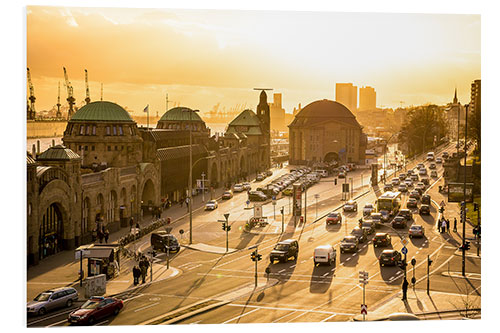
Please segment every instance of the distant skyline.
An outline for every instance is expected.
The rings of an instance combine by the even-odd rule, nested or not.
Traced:
[[[100,83],[104,84],[104,100],[112,101],[135,111],[138,116],[148,103],[152,111],[164,112],[166,92],[170,100],[206,113],[219,102],[228,109],[244,102],[252,110],[258,102],[258,94],[253,87],[270,87],[269,103],[274,92],[283,94],[283,106],[289,114],[301,103],[302,107],[318,99],[335,99],[335,83],[352,83],[356,86],[371,86],[377,92],[377,107],[399,107],[402,100],[404,106],[429,103],[444,104],[452,101],[456,86],[461,104],[469,102],[471,81],[481,78],[481,15],[307,12],[265,11],[194,10],[48,7],[29,6],[27,10],[27,62],[34,84],[37,110],[47,110],[57,103],[57,83],[61,81],[61,103],[65,104],[66,96],[62,67],[66,66],[78,105],[85,99],[84,69],[88,69],[92,101],[100,100]]]

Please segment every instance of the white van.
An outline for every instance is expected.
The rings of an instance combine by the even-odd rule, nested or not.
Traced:
[[[314,251],[314,265],[319,264],[326,263],[330,265],[335,264],[336,260],[336,249],[335,249],[330,245],[323,245],[316,247]]]
[[[434,161],[435,156],[434,152],[428,152],[427,157],[427,161]]]
[[[328,176],[328,172],[326,170],[318,169],[314,171],[319,174],[322,177],[326,177]]]

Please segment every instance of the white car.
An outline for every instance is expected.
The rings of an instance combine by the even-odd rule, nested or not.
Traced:
[[[419,170],[419,175],[426,175],[427,173],[427,171],[425,167],[424,167],[420,169]]]
[[[391,180],[391,184],[394,186],[395,186],[399,185],[400,181],[400,179],[398,178],[394,178]]]
[[[330,245],[322,245],[317,247],[316,247],[314,251],[314,265],[325,263],[330,265],[335,264],[336,260],[336,249],[335,249]]]
[[[246,190],[251,190],[251,186],[250,183],[246,182],[242,184],[245,191]]]
[[[358,208],[357,206],[357,202],[352,200],[350,200],[344,205],[343,209],[346,213],[348,211],[353,212],[357,212]]]
[[[236,192],[240,192],[244,191],[244,189],[243,184],[235,184],[233,187],[233,191]]]
[[[423,226],[414,224],[410,227],[409,232],[409,236],[410,238],[415,237],[424,237],[425,233],[425,230]]]
[[[214,210],[218,208],[218,204],[216,200],[211,200],[207,202],[205,206],[205,210]]]
[[[368,203],[366,204],[365,205],[363,209],[363,214],[364,216],[368,216],[373,212],[375,211],[375,208],[373,204]]]

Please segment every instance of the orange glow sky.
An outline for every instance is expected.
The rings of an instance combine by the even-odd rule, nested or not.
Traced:
[[[27,64],[30,69],[35,90],[37,110],[50,109],[57,101],[57,83],[61,82],[61,99],[65,102],[66,95],[62,67],[66,66],[78,105],[85,99],[84,69],[88,69],[92,101],[100,99],[100,83],[104,83],[104,98],[133,110],[138,116],[148,103],[152,112],[165,110],[165,92],[170,100],[203,112],[210,110],[218,102],[227,108],[244,103],[253,110],[258,102],[258,92],[253,91],[253,87],[269,87],[283,94],[283,105],[288,113],[300,102],[304,106],[317,99],[335,99],[335,82],[352,82],[359,87],[368,85],[376,89],[378,107],[398,107],[403,100],[405,105],[431,103],[444,104],[452,100],[455,86],[462,104],[469,102],[471,81],[481,78],[480,34],[481,20],[479,15],[405,14],[253,11],[37,7],[29,6],[27,10]]]

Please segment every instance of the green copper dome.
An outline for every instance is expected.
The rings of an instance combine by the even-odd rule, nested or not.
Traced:
[[[129,113],[123,108],[117,104],[111,102],[105,101],[96,101],[88,104],[82,107],[71,117],[70,122],[75,121],[91,121],[114,122],[134,122]]]
[[[189,108],[185,107],[176,107],[169,110],[161,117],[159,121],[190,121],[190,116],[191,118],[192,116],[191,121],[198,122],[204,122],[198,114],[198,112],[195,112]]]

